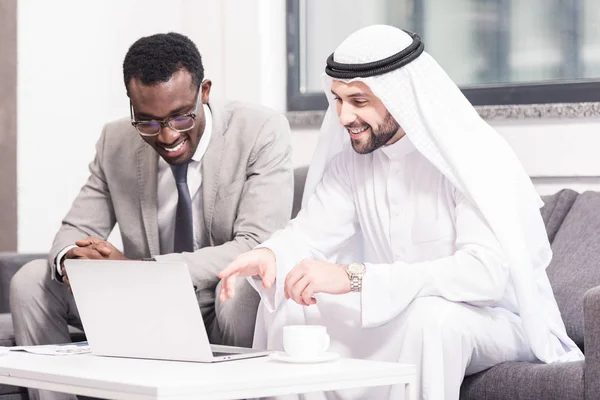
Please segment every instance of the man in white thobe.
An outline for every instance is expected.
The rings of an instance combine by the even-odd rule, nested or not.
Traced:
[[[567,335],[545,272],[551,252],[539,210],[542,202],[509,146],[481,118],[439,66],[424,50],[419,37],[389,26],[371,26],[354,33],[341,44],[327,62],[325,85],[330,106],[323,124],[321,138],[307,179],[303,207],[296,219],[256,249],[239,257],[222,272],[222,299],[233,297],[236,277],[246,276],[260,294],[262,302],[257,319],[254,347],[282,350],[282,326],[293,324],[325,324],[331,339],[331,350],[345,356],[417,365],[419,396],[426,399],[458,399],[463,377],[502,362],[516,360],[553,362],[584,357]],[[382,388],[314,394],[313,398],[402,398],[403,387]]]

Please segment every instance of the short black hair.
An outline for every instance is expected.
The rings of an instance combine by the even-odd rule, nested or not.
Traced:
[[[123,63],[124,80],[128,95],[130,79],[137,78],[145,85],[150,85],[162,82],[167,82],[175,72],[185,69],[192,74],[192,82],[198,87],[204,79],[204,70],[201,56],[195,44],[187,36],[177,33],[171,32],[164,34],[156,34],[138,39],[128,50]]]

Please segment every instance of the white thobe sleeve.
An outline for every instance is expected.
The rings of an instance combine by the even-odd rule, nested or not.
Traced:
[[[342,153],[333,159],[326,170],[322,179],[308,203],[299,213],[285,228],[277,232],[268,240],[258,247],[269,248],[275,253],[277,268],[276,282],[271,289],[265,289],[258,278],[252,277],[247,280],[259,293],[265,305],[269,311],[274,311],[283,298],[283,287],[287,273],[303,259],[316,259],[323,260],[332,258],[358,230],[358,222],[348,175]]]
[[[456,252],[452,256],[416,263],[397,262],[390,264],[366,264],[366,272],[364,276],[361,299],[362,327],[373,327],[382,325],[399,315],[415,297],[439,296],[451,301],[468,303],[479,306],[492,305],[502,298],[506,289],[509,276],[509,267],[499,243],[476,207],[459,192],[455,190],[456,210]]]

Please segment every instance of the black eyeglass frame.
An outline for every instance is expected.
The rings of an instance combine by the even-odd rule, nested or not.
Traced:
[[[134,126],[140,135],[146,137],[153,137],[157,136],[161,133],[162,129],[168,126],[171,129],[178,132],[185,132],[190,130],[195,127],[195,121],[197,116],[197,112],[201,102],[201,93],[202,85],[198,86],[198,90],[194,111],[187,113],[167,118],[161,121],[155,120],[142,120],[144,121],[135,120],[134,113],[134,109],[131,100],[129,101],[130,105],[130,117],[132,126]],[[170,123],[174,120],[183,117],[192,117],[192,123],[191,127],[184,129],[177,129],[173,127]],[[147,124],[151,123],[160,124],[156,133],[145,133],[141,131],[138,127],[138,125],[143,124]]]

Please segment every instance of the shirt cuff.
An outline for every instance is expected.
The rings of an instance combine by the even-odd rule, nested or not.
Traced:
[[[269,289],[265,288],[262,283],[262,279],[257,276],[251,276],[246,278],[249,284],[256,290],[260,297],[265,307],[268,311],[272,313],[276,310],[276,297],[277,293],[276,284]]]
[[[265,288],[260,277],[255,276],[251,277],[246,277],[249,283],[259,294],[266,308],[269,312],[273,312],[277,310],[278,306],[284,300],[284,285],[287,272],[285,269],[285,255],[277,250],[277,246],[272,246],[269,241],[255,247],[255,249],[265,248],[271,250],[275,256],[276,270],[276,276],[274,284],[269,289]]]
[[[54,264],[57,275],[57,277],[61,277],[62,279],[62,268],[61,263],[64,257],[69,250],[78,246],[74,245],[69,245],[62,250],[58,253],[54,260]]]

